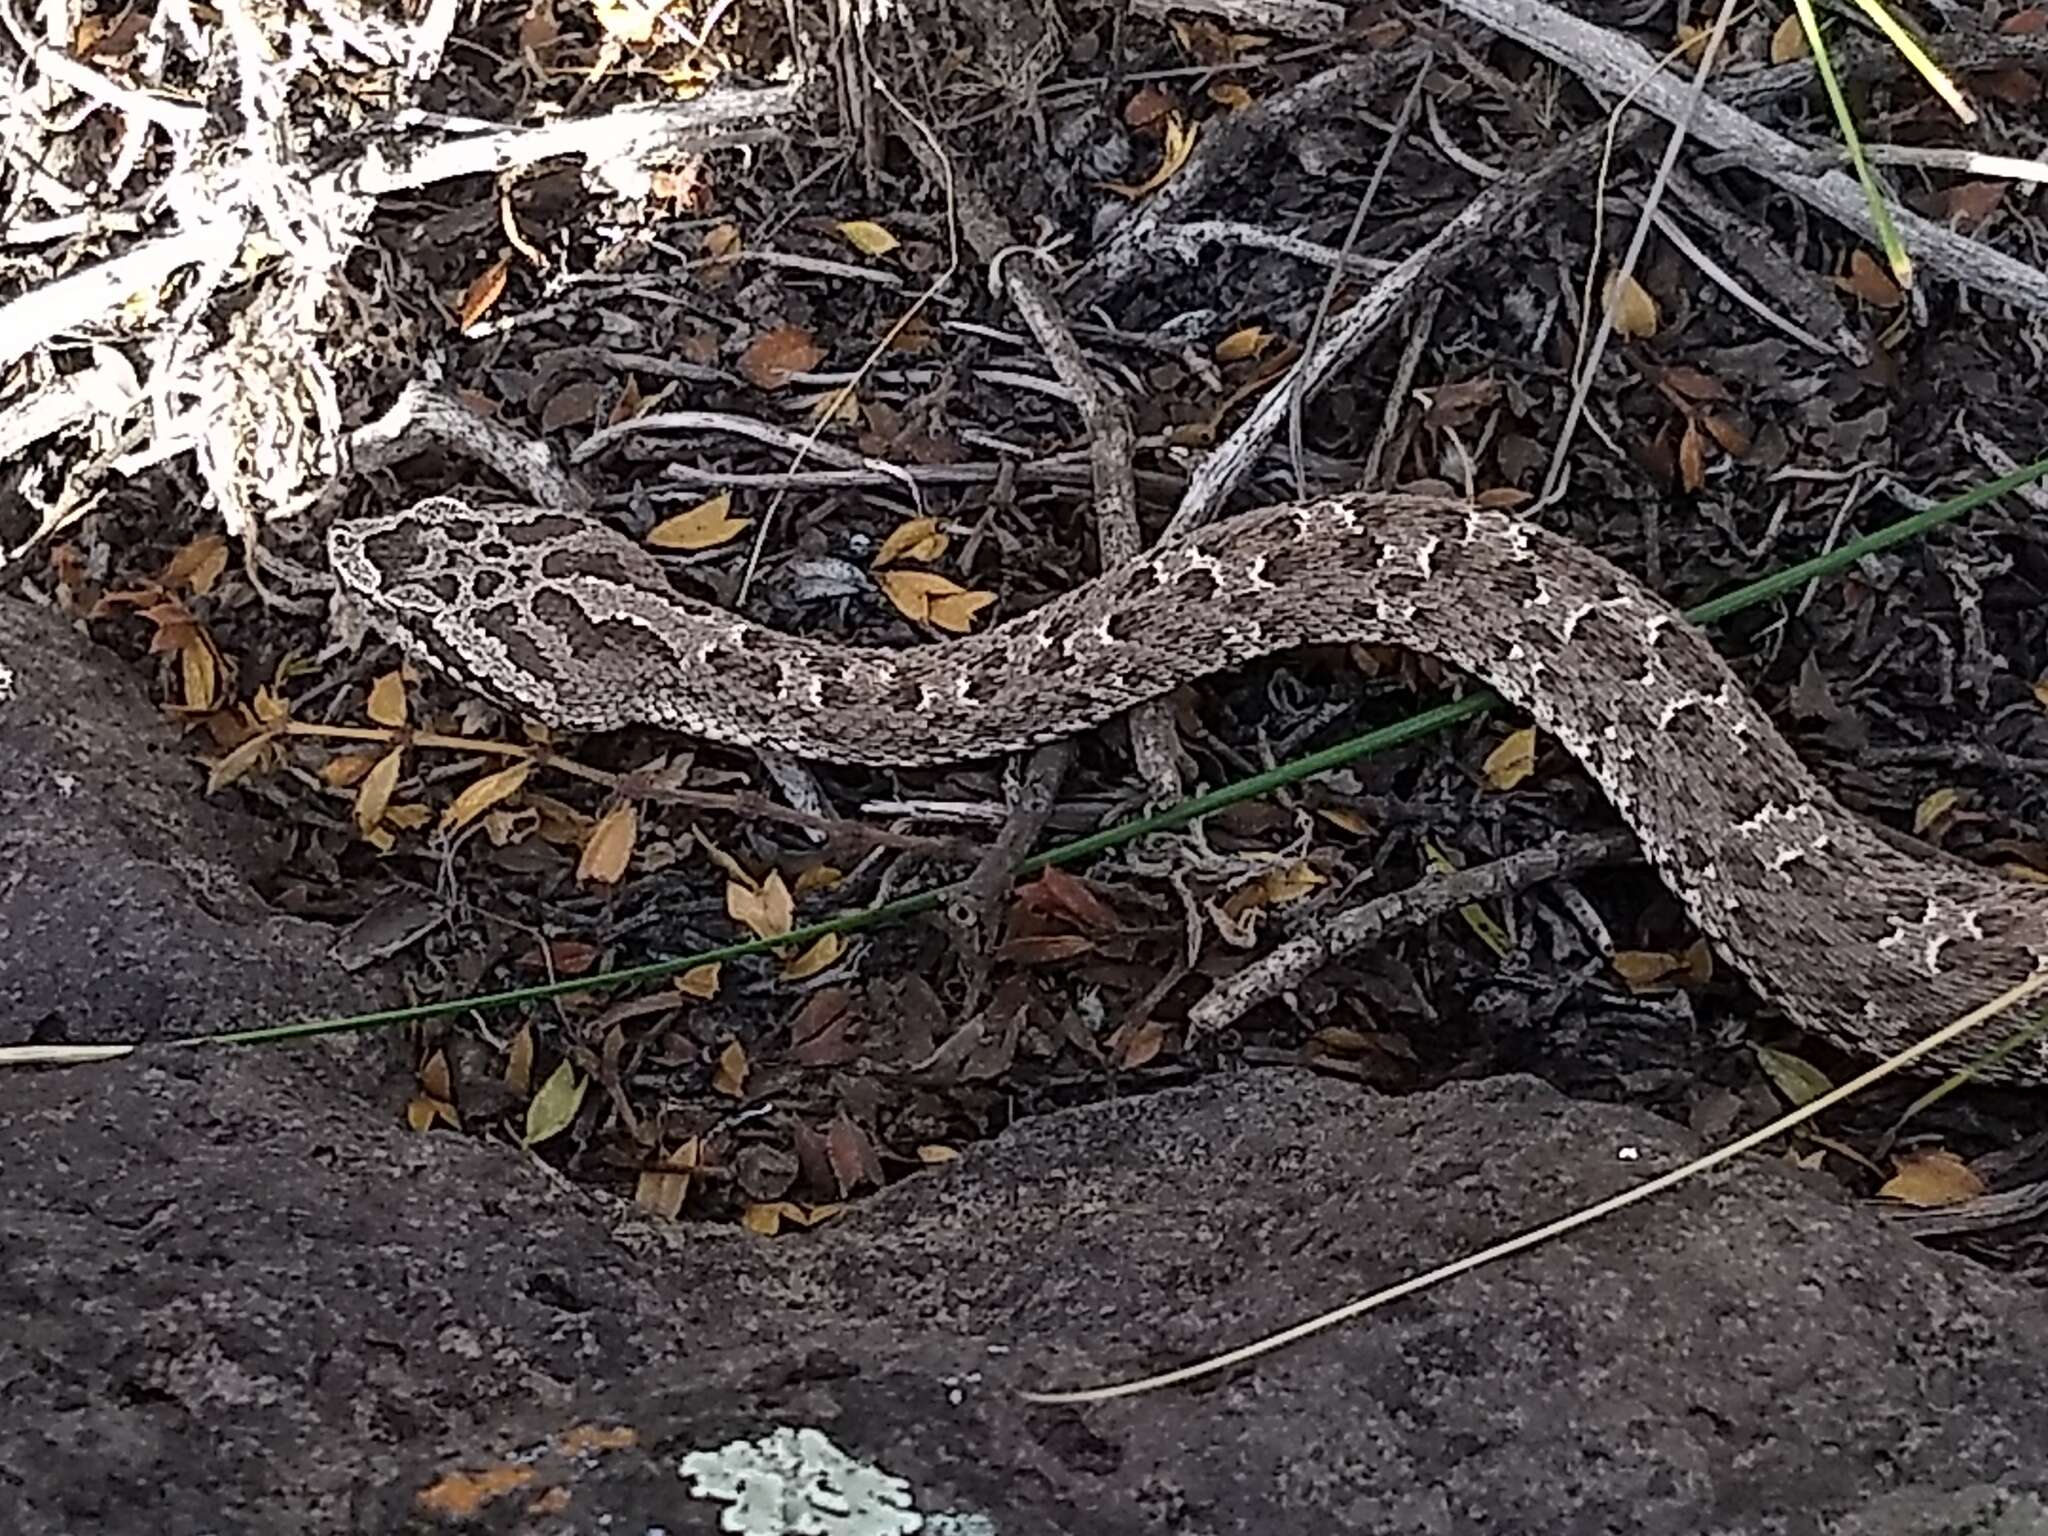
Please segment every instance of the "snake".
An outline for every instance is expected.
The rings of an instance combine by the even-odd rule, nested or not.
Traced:
[[[2048,962],[2048,889],[1931,849],[1917,850],[1846,808],[1808,768],[1706,635],[1636,579],[1585,545],[1508,511],[1422,494],[1351,493],[1243,511],[1152,549],[985,631],[909,648],[856,646],[781,632],[680,592],[654,554],[587,513],[435,495],[401,510],[334,521],[327,540],[341,616],[489,700],[561,732],[602,732],[640,726],[851,767],[913,767],[992,757],[1086,731],[1186,683],[1308,645],[1387,643],[1430,655],[1489,684],[1581,763],[1634,834],[1644,855],[1713,947],[1796,1025],[1854,1055],[1890,1054],[2002,994]],[[1982,1068],[1985,1080],[2048,1083],[2048,1044],[2036,1038]],[[1961,1066],[1983,1050],[1962,1039],[1925,1058],[1933,1066]]]

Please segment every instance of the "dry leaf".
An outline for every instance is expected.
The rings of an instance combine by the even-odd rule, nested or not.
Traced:
[[[2048,676],[2044,676],[2032,685],[2032,691],[2038,702],[2044,706],[2048,706]]]
[[[933,626],[948,633],[963,634],[970,632],[975,616],[995,601],[995,593],[979,590],[970,590],[933,597],[929,604],[928,613]]]
[[[807,330],[786,325],[762,333],[744,351],[738,361],[739,370],[750,382],[765,390],[782,388],[795,376],[813,369],[826,355]]]
[[[1670,984],[1673,977],[1682,975],[1689,969],[1686,957],[1668,952],[1629,950],[1618,950],[1609,959],[1615,972],[1632,991],[1642,991]]]
[[[993,593],[972,594],[950,579],[932,571],[881,571],[876,581],[885,596],[906,617],[918,623],[938,623],[933,611],[935,603],[965,596],[978,596],[983,600],[977,607],[993,600]]]
[[[661,1159],[658,1168],[641,1172],[636,1187],[635,1202],[640,1208],[668,1219],[675,1219],[689,1193],[692,1175],[698,1165],[701,1148],[701,1138],[692,1137]]]
[[[1797,1055],[1765,1046],[1752,1046],[1752,1050],[1765,1073],[1794,1107],[1800,1107],[1832,1091],[1833,1085],[1824,1072]]]
[[[502,1081],[507,1089],[524,1099],[531,1091],[531,1077],[535,1053],[534,1040],[530,1024],[523,1023],[508,1045],[506,1064],[502,1073]]]
[[[1774,64],[1790,63],[1806,57],[1809,51],[1807,35],[1796,10],[1788,12],[1773,31],[1769,48],[1770,62]]]
[[[823,935],[782,969],[783,980],[794,981],[807,979],[827,969],[841,958],[845,950],[845,941],[839,933],[828,933]]]
[[[505,290],[509,275],[509,258],[502,257],[474,280],[467,290],[459,307],[459,329],[466,333],[479,323],[498,302]]]
[[[919,1145],[914,1151],[919,1162],[927,1166],[935,1166],[956,1161],[961,1155],[957,1149],[945,1145],[928,1143]]]
[[[709,1000],[717,996],[720,980],[720,964],[715,962],[691,967],[675,979],[674,984],[678,991],[698,1000]]]
[[[442,831],[459,830],[489,810],[510,799],[521,790],[532,773],[534,765],[531,761],[522,761],[474,780],[459,793],[443,813],[440,824]]]
[[[1156,1021],[1147,1020],[1134,1030],[1117,1032],[1119,1037],[1114,1043],[1113,1055],[1118,1066],[1127,1070],[1135,1070],[1148,1064],[1159,1055],[1166,1039],[1166,1028]]]
[[[1263,905],[1280,906],[1302,899],[1327,881],[1327,877],[1305,861],[1297,861],[1287,866],[1267,871],[1256,882]]]
[[[567,1060],[560,1063],[527,1106],[523,1144],[528,1149],[559,1134],[573,1123],[585,1096],[589,1080],[578,1075]]]
[[[1253,97],[1245,87],[1233,81],[1217,81],[1208,86],[1207,93],[1211,101],[1232,111],[1241,111],[1253,105]]]
[[[1896,1174],[1878,1189],[1879,1196],[1917,1207],[1933,1207],[1957,1204],[1988,1194],[1988,1185],[1959,1155],[1944,1149],[1928,1149],[1900,1155],[1895,1161]]]
[[[1190,155],[1196,139],[1197,129],[1186,124],[1178,112],[1169,114],[1164,125],[1164,152],[1162,162],[1158,169],[1142,183],[1132,184],[1111,182],[1103,184],[1105,189],[1134,200],[1155,191],[1180,170]]]
[[[748,1055],[737,1040],[727,1043],[720,1053],[712,1084],[714,1091],[735,1099],[742,1098],[749,1067]]]
[[[355,798],[354,816],[359,832],[367,839],[385,818],[399,779],[403,755],[403,747],[394,747],[381,757],[365,776]]]
[[[899,240],[879,223],[862,220],[855,220],[838,223],[837,229],[856,249],[869,256],[877,257],[885,255],[898,248]]]
[[[269,755],[277,738],[270,732],[259,732],[249,737],[212,765],[207,778],[206,793],[211,794],[240,780]]]
[[[594,0],[593,15],[608,37],[618,43],[632,47],[646,44],[652,39],[657,22],[668,7],[668,0]]]
[[[1631,275],[1616,273],[1609,278],[1604,291],[1604,302],[1613,316],[1613,327],[1625,336],[1638,339],[1648,338],[1656,333],[1660,317],[1659,308],[1653,296]]]
[[[751,887],[737,880],[729,881],[726,891],[726,906],[729,917],[750,929],[759,939],[778,939],[789,933],[793,927],[794,901],[779,872],[772,870],[762,883]]]
[[[660,522],[647,534],[647,543],[657,548],[693,551],[711,548],[729,542],[750,525],[751,519],[730,517],[731,493],[723,491],[694,507]]]
[[[1683,430],[1679,447],[1679,465],[1682,487],[1689,492],[1697,492],[1704,486],[1706,461],[1704,437],[1695,421],[1688,419]]]
[[[1525,726],[1511,733],[1489,753],[1482,766],[1483,773],[1492,788],[1499,791],[1511,790],[1529,777],[1535,767],[1537,734],[1535,726]]]
[[[188,590],[197,594],[207,594],[227,567],[228,552],[226,540],[218,535],[208,534],[193,539],[174,553],[156,579],[160,585],[170,590]]]
[[[799,897],[816,891],[832,889],[844,878],[843,872],[835,866],[820,863],[800,871],[792,889],[795,895]]]
[[[631,801],[613,807],[600,818],[582,852],[577,869],[577,880],[605,884],[616,884],[624,875],[636,844],[638,826],[637,809]]]
[[[1974,181],[1960,183],[1942,192],[1942,206],[1945,218],[1955,227],[1968,231],[1981,224],[2003,204],[2009,183],[1996,181]]]
[[[1912,829],[1915,836],[1922,836],[1955,809],[1962,799],[1962,791],[1953,787],[1942,787],[1928,794],[1916,807]]]
[[[714,263],[727,264],[737,260],[742,244],[741,233],[737,225],[728,222],[717,225],[706,231],[701,241],[701,249]]]
[[[1156,125],[1162,125],[1177,106],[1172,95],[1156,83],[1147,83],[1139,88],[1127,101],[1122,113],[1125,125],[1132,130],[1141,132]]]
[[[1884,310],[1898,309],[1904,302],[1903,292],[1894,280],[1866,250],[1858,249],[1851,254],[1849,274],[1836,279],[1837,286],[1876,308]]]
[[[941,531],[937,518],[919,517],[907,520],[891,532],[882,543],[872,563],[872,568],[880,569],[901,560],[911,560],[923,563],[932,563],[943,557],[949,545],[949,537]]]
[[[367,715],[374,723],[394,729],[404,728],[408,719],[408,706],[403,671],[395,669],[379,676],[373,683],[366,708]]]
[[[1213,354],[1216,361],[1227,364],[1256,358],[1270,347],[1275,338],[1261,327],[1255,325],[1241,328],[1216,343]]]

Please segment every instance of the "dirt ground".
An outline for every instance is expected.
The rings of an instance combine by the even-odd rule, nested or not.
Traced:
[[[443,446],[380,462],[356,434],[423,379],[557,462],[616,526],[656,543],[683,589],[811,636],[907,647],[1021,612],[1087,579],[1122,533],[1103,524],[1103,478],[1129,477],[1147,540],[1355,306],[1382,312],[1356,358],[1309,381],[1297,420],[1253,447],[1231,507],[1356,488],[1465,491],[1567,531],[1687,606],[1833,547],[2040,454],[2048,443],[2047,311],[2016,288],[1925,260],[1908,294],[1863,239],[1787,189],[1814,168],[1688,147],[1580,412],[1572,375],[1666,142],[1661,123],[1626,115],[1603,161],[1604,90],[1464,16],[1373,5],[1279,5],[1260,23],[1220,6],[934,3],[863,19],[817,5],[554,6],[465,14],[439,49],[405,60],[429,22],[371,13],[344,46],[333,9],[253,21],[292,44],[234,86],[248,39],[200,64],[148,13],[76,14],[70,52],[127,93],[154,85],[158,127],[39,74],[1,180],[8,420],[89,378],[88,403],[42,436],[0,438],[8,589],[74,615],[146,677],[214,782],[289,844],[263,895],[282,912],[332,925],[344,964],[396,966],[428,1003],[689,957],[963,879],[993,844],[1020,858],[1142,814],[1148,794],[1121,726],[1081,740],[1038,828],[1007,803],[1004,765],[777,777],[757,756],[641,731],[543,744],[516,719],[377,647],[341,654],[318,584],[325,520],[442,491],[520,492]],[[1844,1059],[1790,1031],[1702,949],[1677,904],[1638,863],[1591,868],[1387,935],[1204,1035],[1187,1027],[1193,1002],[1286,936],[1425,877],[1615,823],[1572,761],[1498,711],[1094,856],[891,926],[403,1026],[417,1129],[534,1143],[566,1176],[680,1220],[799,1226],[1045,1111],[1285,1064],[1397,1092],[1516,1070],[1717,1133],[1770,1115],[1802,1071],[1839,1077]],[[2040,501],[2016,496],[1719,626],[1718,640],[1822,777],[1855,809],[1952,853],[2048,879],[2048,552]],[[1217,788],[1410,716],[1472,686],[1424,657],[1364,648],[1293,655],[1181,691],[1167,703],[1187,790]],[[1982,115],[1967,131],[1888,50],[1844,25],[1838,69],[1870,141],[2040,157],[2048,63],[2044,12],[2009,3],[1951,16],[1933,38]],[[1898,207],[2038,272],[2048,240],[2037,183],[1893,162]],[[1905,1145],[1953,1153],[2005,1188],[2048,1179],[2048,1142],[2018,1097],[1972,1092],[1919,1115]],[[1818,155],[1836,141],[1809,64],[1770,62],[1776,15],[1732,28],[1717,94]],[[56,280],[220,223],[238,231],[224,257],[75,316]],[[1860,1194],[1893,1171],[1874,1153],[1918,1085],[1846,1110],[1806,1152]],[[467,174],[436,172],[426,152],[451,127],[600,123],[577,145],[453,138]],[[1960,1239],[2025,1272],[2043,1262],[2037,1218]],[[1669,15],[1585,5],[1574,16],[1663,54]],[[1035,292],[1095,383],[1078,391],[1018,307]],[[632,145],[634,105],[685,124]],[[1542,495],[1560,442],[1568,492]]]

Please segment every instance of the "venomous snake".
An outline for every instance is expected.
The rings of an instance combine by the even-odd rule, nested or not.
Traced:
[[[848,765],[931,765],[1025,748],[1089,728],[1188,681],[1298,646],[1336,642],[1390,642],[1434,655],[1491,683],[1584,764],[1637,836],[1645,854],[1717,949],[1802,1027],[1859,1054],[1892,1051],[1988,1000],[2048,961],[2048,891],[1946,858],[1913,858],[1841,805],[1805,767],[1704,635],[1625,573],[1577,543],[1507,514],[1441,499],[1358,494],[1246,512],[1118,567],[1028,613],[974,636],[909,651],[846,647],[778,633],[676,592],[655,557],[603,524],[558,509],[477,507],[450,497],[331,526],[328,546],[341,599],[356,621],[501,704],[559,729],[608,730],[638,724]],[[2048,1044],[2036,1039],[1985,1076],[2048,1083]],[[1966,1044],[1932,1060],[1955,1065],[1976,1052]]]

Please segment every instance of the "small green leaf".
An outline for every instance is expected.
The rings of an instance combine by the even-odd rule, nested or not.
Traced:
[[[588,1086],[588,1080],[578,1077],[568,1061],[560,1063],[527,1106],[523,1146],[530,1148],[559,1134],[572,1123],[579,1109]]]
[[[1765,1073],[1794,1107],[1802,1107],[1832,1090],[1833,1085],[1823,1072],[1799,1056],[1764,1046],[1753,1046],[1752,1050]]]

